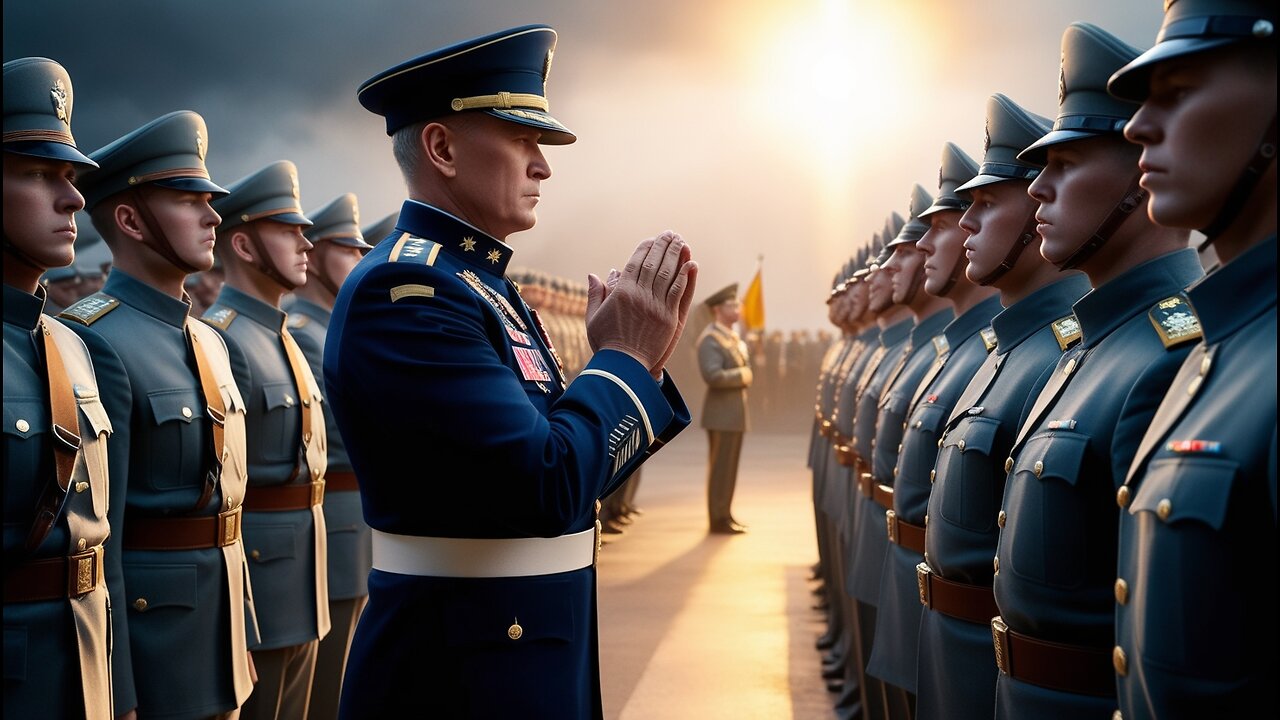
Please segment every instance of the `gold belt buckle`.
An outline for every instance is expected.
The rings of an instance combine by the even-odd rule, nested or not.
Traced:
[[[73,589],[71,595],[77,597],[93,591],[101,578],[103,565],[101,545],[97,545],[84,551],[69,556],[69,587]]]
[[[931,600],[931,589],[930,580],[931,570],[926,562],[917,563],[916,570],[918,587],[921,604],[926,607],[932,609]]]
[[[1009,654],[1008,635],[1008,626],[999,615],[991,619],[994,650],[997,664],[1001,672],[1007,675],[1011,675],[1011,663]]]
[[[311,483],[311,506],[321,505],[324,498],[325,480],[322,478]]]
[[[242,505],[219,514],[219,529],[217,541],[217,547],[223,547],[231,545],[241,538],[241,527]]]
[[[891,509],[886,509],[885,514],[886,528],[888,540],[892,543],[898,544],[897,519],[895,511]]]

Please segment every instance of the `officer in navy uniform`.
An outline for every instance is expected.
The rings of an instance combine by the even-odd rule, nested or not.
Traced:
[[[989,622],[996,611],[991,582],[998,527],[998,512],[1006,474],[1002,467],[1030,400],[1046,382],[1060,354],[1080,336],[1070,308],[1089,288],[1087,278],[1077,271],[1062,272],[1039,256],[1035,214],[1037,205],[1025,191],[1040,169],[1017,159],[1016,154],[1050,130],[1050,120],[1027,111],[1001,93],[987,100],[984,157],[976,176],[955,189],[956,196],[971,203],[960,218],[960,227],[968,236],[966,277],[977,285],[997,288],[1004,309],[991,320],[991,332],[979,331],[988,354],[935,432],[938,450],[929,474],[933,482],[928,498],[924,561],[917,566],[917,585],[923,607],[917,653],[917,717],[922,718],[956,718],[989,720],[993,714],[997,671]]]
[[[342,678],[354,628],[367,599],[367,578],[372,563],[370,530],[363,517],[357,483],[341,435],[337,432],[330,405],[323,402],[328,447],[324,510],[327,529],[330,632],[320,643],[308,717],[320,720],[336,718]],[[295,300],[288,313],[288,327],[317,379],[322,377],[323,350],[334,301],[346,276],[371,248],[360,229],[357,196],[346,192],[324,206],[307,214],[314,224],[303,232],[314,247],[308,254],[307,282],[294,290]]]
[[[122,606],[124,594],[118,553],[104,552],[104,543],[123,513],[124,483],[110,484],[106,449],[113,427],[99,397],[90,350],[72,331],[43,312],[47,294],[38,279],[47,270],[74,262],[75,214],[85,203],[75,184],[76,174],[96,165],[76,148],[70,125],[74,100],[70,76],[58,62],[42,57],[25,57],[3,63],[4,235],[4,402],[4,714],[9,717],[76,717],[100,720],[111,719],[111,638],[124,624],[123,612],[112,616],[110,606]],[[128,653],[116,651],[116,658],[127,664]]]
[[[967,237],[958,222],[970,203],[954,190],[977,175],[978,165],[953,142],[943,147],[937,199],[918,216],[931,226],[913,247],[922,256],[923,292],[951,303],[956,318],[930,340],[930,347],[923,351],[929,367],[907,399],[900,448],[892,476],[892,506],[886,509],[887,545],[877,613],[877,624],[870,671],[909,694],[899,693],[897,711],[901,716],[903,699],[913,714],[917,689],[917,650],[921,609],[915,567],[923,560],[926,513],[939,432],[953,404],[994,345],[984,340],[992,317],[1001,310],[996,289],[971,282],[965,274],[966,263],[963,244]],[[908,252],[912,246],[904,243],[898,252]],[[881,426],[892,421],[882,413]]]
[[[225,346],[215,331],[189,316],[189,302],[183,287],[187,274],[212,265],[215,229],[220,219],[208,203],[227,192],[210,180],[204,161],[210,137],[203,118],[191,111],[176,111],[153,120],[90,154],[100,167],[79,180],[93,221],[112,252],[115,268],[101,291],[70,305],[60,316],[86,338],[98,336],[110,344],[110,351],[93,355],[104,403],[116,427],[110,453],[127,464],[117,480],[128,488],[124,525],[114,527],[110,548],[123,553],[126,602],[114,611],[128,615],[128,630],[113,636],[114,647],[131,649],[132,664],[115,663],[115,714],[132,710],[178,718],[202,718],[233,715],[254,688],[247,643],[255,631],[239,524],[245,485],[244,402],[236,385]]]
[[[861,438],[865,430],[872,436],[868,448],[870,479],[860,475],[860,492],[870,488],[870,494],[859,492],[862,502],[856,505],[853,565],[850,578],[853,594],[861,606],[871,608],[867,627],[861,629],[868,674],[879,680],[884,696],[886,718],[911,718],[914,704],[914,679],[891,673],[873,662],[882,572],[887,545],[884,513],[892,508],[893,476],[912,393],[937,356],[932,340],[955,318],[950,302],[922,291],[924,276],[924,255],[915,249],[915,243],[930,227],[920,216],[933,204],[933,198],[921,185],[915,184],[909,199],[909,216],[901,231],[885,245],[888,256],[879,271],[888,275],[894,304],[906,308],[914,321],[902,350],[888,355],[881,366],[890,368],[878,385],[879,391],[874,398],[865,395],[859,400],[857,421],[866,425],[856,430]]]
[[[228,186],[229,194],[213,202],[223,219],[218,229],[216,249],[227,275],[217,301],[201,319],[217,329],[229,349],[236,382],[246,403],[248,490],[243,501],[243,531],[261,641],[252,648],[260,682],[242,710],[242,718],[299,718],[307,714],[319,642],[330,630],[327,578],[327,531],[322,507],[327,463],[327,436],[320,389],[278,306],[282,296],[307,282],[307,253],[313,246],[302,233],[311,223],[301,211],[296,167],[288,160],[276,161]]]
[[[1146,216],[1146,192],[1139,186],[1138,149],[1124,140],[1120,131],[1137,106],[1106,94],[1110,75],[1140,53],[1097,26],[1076,22],[1063,33],[1059,112],[1052,131],[1020,153],[1018,158],[1044,167],[1027,191],[1037,201],[1041,256],[1058,267],[1083,271],[1095,288],[1072,306],[1081,331],[1081,341],[1065,353],[1018,430],[1009,461],[992,585],[1000,615],[991,621],[999,668],[995,716],[1062,718],[1111,713],[1116,707],[1116,682],[1112,662],[1117,521],[1115,495],[1157,405],[1200,332],[1181,290],[1204,274],[1195,251],[1187,247],[1188,231],[1157,226]]]
[[[358,100],[383,118],[409,189],[393,234],[368,253],[340,289],[327,339],[324,365],[327,396],[359,482],[365,515],[374,531],[368,604],[356,629],[342,692],[340,718],[383,717],[413,689],[415,701],[441,717],[581,719],[602,717],[598,662],[595,569],[597,503],[690,422],[688,410],[664,367],[684,326],[697,274],[686,243],[672,232],[641,243],[625,267],[604,281],[591,274],[587,328],[596,354],[567,386],[545,328],[505,274],[513,251],[504,238],[533,226],[539,186],[551,174],[540,145],[571,143],[576,137],[548,113],[545,86],[557,37],[553,28],[534,24],[444,47],[382,72],[361,85]],[[422,502],[408,502],[406,493],[422,493]],[[419,460],[406,467],[406,451]]]
[[[1159,407],[1115,496],[1121,510],[1118,576],[1114,579],[1115,647],[1120,712],[1125,720],[1165,717],[1246,717],[1274,705],[1277,668],[1274,559],[1268,560],[1277,541],[1276,288],[1276,4],[1257,0],[1179,0],[1168,3],[1157,44],[1113,75],[1108,86],[1113,95],[1144,103],[1125,127],[1126,138],[1142,145],[1150,217],[1161,225],[1202,230],[1223,264],[1187,291],[1204,332]],[[1189,85],[1175,84],[1183,72],[1198,79]]]

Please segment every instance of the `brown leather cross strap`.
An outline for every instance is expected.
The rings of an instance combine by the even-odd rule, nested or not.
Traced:
[[[184,326],[184,332],[196,362],[200,383],[206,404],[206,409],[211,421],[214,468],[206,473],[205,483],[200,496],[195,506],[197,510],[204,508],[213,495],[220,476],[225,444],[225,424],[226,410],[221,393],[213,374],[208,356],[200,343],[198,333],[192,331],[191,325],[195,320],[188,318]]]
[[[258,512],[273,512],[306,509],[322,503],[326,484],[324,480],[314,482],[269,486],[252,486],[248,488],[243,505],[245,511]]]
[[[302,449],[299,455],[299,460],[291,479],[297,477],[301,474],[301,465],[305,463],[306,454],[313,438],[312,427],[312,414],[313,410],[310,386],[306,381],[303,368],[306,362],[302,352],[289,332],[286,326],[282,322],[281,331],[281,338],[294,380],[301,406],[302,432]]]
[[[1112,659],[1112,649],[1083,646],[1041,640],[1010,630],[1000,616],[990,619],[997,663],[1002,673],[1021,681],[1061,691],[1104,697],[1114,696],[1116,692],[1116,677]]]
[[[220,548],[233,544],[241,538],[241,525],[242,507],[237,507],[215,515],[195,517],[170,517],[163,518],[129,515],[126,520],[124,530],[124,548],[130,550],[186,550]]]
[[[93,591],[104,579],[102,546],[98,545],[70,556],[50,558],[21,563],[5,571],[4,594],[4,604],[43,601],[76,597]]]
[[[894,510],[888,509],[886,513],[886,528],[889,541],[899,545],[918,554],[923,555],[925,551],[925,527],[909,523],[900,519]]]
[[[921,603],[926,607],[952,617],[981,625],[987,625],[999,612],[995,602],[992,587],[988,585],[975,585],[948,580],[933,572],[927,563],[922,562],[917,565],[917,579]]]
[[[52,440],[57,481],[40,486],[35,517],[25,543],[26,551],[33,552],[45,540],[60,514],[67,495],[82,439],[77,432],[79,428],[77,402],[60,353],[48,325],[52,320],[42,314],[38,329],[43,345],[50,400]]]
[[[331,471],[326,471],[325,478],[326,492],[359,491],[357,479],[354,472]]]

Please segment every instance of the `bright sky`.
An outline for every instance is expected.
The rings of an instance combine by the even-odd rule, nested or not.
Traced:
[[[765,298],[770,329],[825,327],[825,298],[837,269],[880,229],[891,210],[906,215],[908,192],[916,182],[934,192],[942,146],[952,140],[980,161],[986,98],[1000,91],[1042,116],[1055,115],[1061,32],[1074,20],[1092,21],[1141,49],[1152,44],[1161,19],[1161,0],[715,0],[615,3],[596,0],[370,0],[360,3],[310,0],[227,0],[214,4],[155,0],[4,2],[4,60],[38,54],[64,63],[76,89],[73,130],[82,149],[93,150],[159,115],[182,108],[204,114],[211,133],[208,162],[215,181],[225,185],[279,158],[299,165],[303,209],[318,208],[345,191],[357,193],[365,224],[397,209],[405,193],[380,119],[361,109],[354,96],[359,83],[387,67],[446,44],[530,22],[550,23],[561,35],[547,88],[553,114],[579,135],[577,144],[546,149],[555,174],[544,185],[537,227],[511,238],[517,266],[536,267],[577,281],[623,263],[637,241],[669,228],[685,235],[702,267],[699,297],[736,280],[745,288],[763,254]]]

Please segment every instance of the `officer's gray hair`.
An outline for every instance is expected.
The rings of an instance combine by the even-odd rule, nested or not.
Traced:
[[[396,131],[392,137],[393,154],[405,180],[407,185],[413,186],[418,169],[423,159],[423,150],[421,142],[422,131],[429,121],[421,121],[404,127]]]

